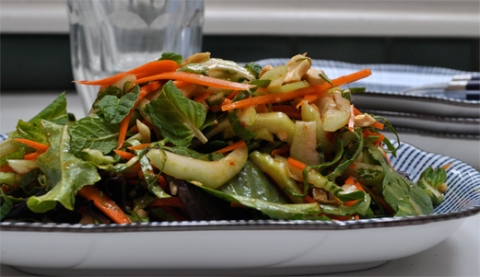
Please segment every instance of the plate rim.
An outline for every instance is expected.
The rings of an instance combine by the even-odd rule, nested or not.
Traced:
[[[221,231],[270,230],[316,230],[320,231],[347,230],[396,227],[418,225],[466,218],[480,213],[480,205],[475,205],[459,211],[436,214],[416,216],[398,217],[378,218],[343,221],[288,220],[237,220],[203,221],[167,222],[149,222],[125,224],[72,224],[64,223],[60,224],[54,223],[4,222],[0,222],[0,232],[47,232],[76,233],[114,233],[137,232],[156,232],[179,231]]]

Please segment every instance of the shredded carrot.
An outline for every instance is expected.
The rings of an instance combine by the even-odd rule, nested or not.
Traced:
[[[448,164],[446,164],[440,167],[444,168],[444,170],[447,170],[455,163],[452,162]]]
[[[114,152],[122,158],[128,160],[129,160],[134,157],[135,157],[135,154],[128,152],[117,149],[115,149]]]
[[[175,87],[179,88],[179,89],[187,87],[191,85],[192,85],[192,83],[185,81],[180,80],[176,80],[172,83],[174,83]]]
[[[31,147],[40,152],[44,152],[49,149],[49,145],[33,141],[33,140],[28,139],[14,138],[14,140],[18,142],[26,145]]]
[[[232,110],[238,108],[243,108],[249,106],[253,106],[261,104],[265,104],[278,103],[287,101],[310,94],[314,93],[319,94],[325,93],[328,89],[332,88],[332,84],[326,83],[321,85],[304,88],[285,93],[271,94],[264,95],[253,97],[248,98],[241,100],[222,106],[222,111],[227,111]],[[353,82],[371,75],[370,69],[364,69],[332,80],[333,87],[341,86]]]
[[[11,167],[7,165],[2,165],[4,166],[0,166],[0,172],[15,172]]]
[[[272,107],[272,111],[281,112],[285,113],[287,115],[291,118],[296,119],[301,119],[301,111],[294,107],[289,105],[276,105]]]
[[[234,91],[229,94],[228,94],[227,98],[231,100],[233,100],[234,97],[238,94],[239,90],[234,90]]]
[[[303,101],[300,102],[297,106],[297,107],[303,105],[304,100],[305,101],[309,103],[311,103],[315,101],[318,97],[318,95],[314,94],[308,94],[303,97]]]
[[[352,108],[354,108],[354,113],[356,117],[356,115],[360,115],[363,113],[355,107]]]
[[[288,153],[290,149],[290,145],[289,144],[285,144],[281,146],[277,148],[276,148],[271,152],[271,156],[273,156],[273,157],[277,155],[280,155]]]
[[[380,122],[377,121],[371,125],[373,127],[380,130],[383,130],[384,126],[384,124]]]
[[[173,72],[167,72],[139,79],[136,82],[137,84],[157,80],[179,80],[194,83],[199,85],[213,87],[222,89],[233,90],[249,90],[255,86],[250,84],[233,82],[211,77],[192,73],[175,71]]]
[[[157,182],[162,188],[163,189],[165,190],[167,188],[168,184],[166,178],[162,175],[158,175]]]
[[[81,197],[94,202],[94,205],[104,213],[116,223],[121,224],[132,223],[129,217],[122,211],[118,205],[107,196],[98,188],[92,185],[86,185],[79,190],[78,193]]]
[[[356,180],[351,176],[349,176],[345,181],[344,183],[347,184],[353,185],[355,186],[357,190],[364,191],[364,189],[361,184],[361,183]],[[344,203],[344,206],[351,206],[357,202],[357,200],[351,200]]]
[[[169,197],[167,198],[157,198],[150,203],[149,206],[158,207],[170,206],[171,207],[179,207],[181,208],[185,206],[179,197]]]
[[[31,153],[25,154],[24,156],[24,160],[36,160],[39,154],[38,152],[33,152]]]
[[[141,87],[140,89],[140,93],[138,97],[137,101],[134,106],[120,124],[118,140],[117,145],[117,149],[121,148],[126,138],[127,133],[130,120],[134,112],[136,107],[141,100],[147,95],[151,92],[155,91],[161,87],[161,84],[158,82],[153,82],[149,84]]]
[[[193,100],[200,103],[205,101],[212,93],[213,92],[206,91],[208,92],[201,93],[197,95],[193,98]]]
[[[175,61],[169,60],[161,60],[157,61],[153,61],[142,65],[138,67],[131,70],[114,75],[103,79],[92,81],[74,81],[77,83],[87,85],[99,85],[103,87],[106,87],[116,82],[121,79],[125,76],[129,74],[134,74],[138,80],[138,78],[144,78],[148,76],[159,74],[161,73],[174,71],[178,69],[178,65]]]
[[[351,106],[350,104],[350,116],[347,127],[350,132],[354,132],[355,116],[354,107],[353,103]]]
[[[221,105],[221,106],[230,104],[231,102],[232,104],[232,100],[228,99],[230,98],[225,98]]]
[[[150,146],[150,143],[146,143],[142,144],[126,147],[130,150],[139,150],[144,149]]]
[[[247,146],[245,142],[246,141],[240,140],[230,145],[216,151],[214,152],[219,153],[224,153],[232,151],[236,149],[245,147]]]
[[[308,195],[307,194],[304,198],[304,201],[308,203],[318,203],[317,201],[310,196]]]
[[[380,145],[383,141],[385,139],[385,135],[381,134],[382,133],[371,132],[371,131],[367,129],[363,131],[363,137],[366,138],[370,136],[375,136],[379,137],[372,143],[375,145]]]
[[[287,160],[289,164],[298,169],[303,170],[306,168],[306,165],[303,163],[297,160],[290,157],[289,156]]]
[[[131,127],[128,131],[132,133],[137,133],[139,132],[138,127],[139,126],[135,125]],[[144,124],[150,129],[153,129],[154,128],[153,124],[146,120],[142,120],[144,121],[140,121]]]

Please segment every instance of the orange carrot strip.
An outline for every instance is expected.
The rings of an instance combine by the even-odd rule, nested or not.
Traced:
[[[281,155],[289,152],[290,148],[290,145],[288,144],[284,144],[284,145],[274,149],[271,153],[271,156]]]
[[[139,79],[136,82],[137,84],[156,80],[180,80],[189,82],[194,83],[199,85],[231,90],[247,90],[252,88],[255,86],[250,84],[233,82],[220,79],[192,73],[174,71],[176,72],[167,72]]]
[[[114,152],[122,158],[128,160],[129,160],[134,157],[135,157],[135,154],[128,152],[117,149],[115,149]]]
[[[364,189],[360,183],[351,176],[349,176],[345,181],[344,183],[347,184],[353,185],[355,186],[357,190],[364,191]],[[344,206],[351,206],[357,202],[357,200],[351,200],[344,203]]]
[[[446,164],[440,167],[444,168],[444,170],[448,170],[453,164],[453,161],[452,163]]]
[[[306,168],[306,165],[303,163],[297,160],[290,157],[287,160],[287,162],[293,166],[298,169],[303,170]]]
[[[216,151],[214,152],[219,153],[224,153],[232,151],[236,149],[245,147],[247,146],[245,142],[246,141],[240,140],[230,145]]]
[[[192,85],[192,83],[185,81],[180,80],[176,80],[173,82],[176,87],[180,89],[183,88],[187,87],[191,85]]]
[[[74,81],[77,83],[87,85],[99,85],[105,87],[114,83],[129,74],[134,74],[138,78],[143,78],[152,75],[159,74],[165,72],[175,71],[178,67],[178,65],[175,61],[169,60],[161,60],[159,61],[153,61],[142,65],[138,67],[128,71],[124,72],[105,78],[99,80],[91,81]]]
[[[197,95],[193,98],[193,100],[200,103],[201,102],[205,101],[212,93],[213,92],[206,91],[208,92],[201,93]]]
[[[154,91],[160,88],[161,86],[159,82],[153,82],[140,88],[140,92],[137,101],[134,106],[120,124],[118,141],[117,144],[117,149],[121,148],[126,138],[127,133],[130,120],[138,103],[149,93]]]
[[[150,203],[149,206],[158,207],[170,206],[171,207],[177,207],[181,208],[185,206],[179,197],[169,197],[167,198],[157,198]]]
[[[162,175],[158,175],[157,181],[164,190],[167,188],[168,184],[166,178]]]
[[[347,126],[349,131],[352,132],[354,131],[355,115],[354,109],[354,105],[352,105],[354,104],[350,105],[350,117],[348,123],[348,125]]]
[[[40,152],[44,152],[49,149],[49,145],[33,141],[33,140],[28,139],[14,138],[14,140],[18,142],[26,145],[31,147]]]
[[[318,203],[317,201],[310,196],[308,195],[307,194],[304,198],[304,201],[308,203]]]
[[[281,112],[285,113],[287,115],[291,118],[296,119],[301,119],[301,111],[292,106],[288,105],[274,105],[276,106],[272,106],[272,111]]]
[[[355,107],[354,108],[354,114],[356,115],[360,115],[363,113]]]
[[[24,160],[36,160],[37,156],[38,158],[39,153],[37,152],[33,152],[31,153],[25,154],[24,156]]]
[[[120,208],[120,207],[100,190],[96,187],[92,185],[86,185],[79,190],[78,193],[81,197],[94,202],[94,205],[104,213],[116,223],[120,224],[131,223],[133,222],[130,219]]]
[[[233,100],[234,97],[238,94],[239,90],[234,90],[234,91],[230,93],[227,97],[228,99]]]
[[[11,167],[7,165],[2,165],[4,166],[0,166],[0,172],[15,172]]]
[[[384,124],[380,122],[377,121],[371,125],[373,127],[380,130],[383,130],[384,126]]]
[[[241,108],[249,106],[253,106],[261,104],[267,104],[284,102],[295,98],[302,97],[306,95],[314,93],[319,94],[325,93],[328,89],[332,88],[332,84],[326,83],[321,85],[304,88],[285,93],[263,95],[244,99],[222,106],[222,111],[227,111],[232,110],[237,108]],[[353,82],[371,75],[370,69],[364,69],[332,80],[333,87],[337,87]]]

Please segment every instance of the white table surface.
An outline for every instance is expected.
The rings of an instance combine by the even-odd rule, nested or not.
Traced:
[[[378,267],[362,271],[334,274],[329,276],[480,276],[480,214],[468,218],[454,233],[441,243],[426,251],[409,257],[391,261]],[[0,133],[5,133],[14,129],[18,119],[28,120],[57,97],[62,92],[2,92],[0,96]],[[412,134],[400,134],[400,139],[427,151],[447,155],[464,161],[479,169],[480,151],[480,141],[471,140],[452,143],[452,139],[447,139],[428,137]],[[69,112],[74,113],[79,118],[85,116],[79,98],[74,92],[67,92],[67,108]],[[0,264],[0,276],[33,276],[17,270],[9,266]]]

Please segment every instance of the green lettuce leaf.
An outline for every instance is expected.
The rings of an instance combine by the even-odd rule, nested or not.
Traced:
[[[176,88],[172,81],[168,81],[163,87],[160,96],[146,105],[147,112],[151,118],[153,123],[160,131],[163,137],[168,139],[176,145],[181,146],[189,145],[192,139],[196,137],[204,144],[207,140],[199,128],[204,124],[206,117],[206,111],[202,104],[196,102],[185,97],[180,90]]]
[[[139,86],[135,86],[131,92],[125,94],[119,98],[114,95],[106,95],[95,104],[95,108],[100,109],[106,121],[112,124],[117,124],[121,122],[129,113],[135,106],[136,101],[137,103],[139,93],[140,91]]]
[[[233,194],[231,194],[201,186],[201,188],[214,195],[227,201],[239,203],[247,207],[255,209],[259,211],[273,219],[297,220],[316,219],[321,219],[325,218],[320,215],[322,211],[317,203],[288,204],[281,204],[254,198]]]
[[[240,172],[240,173],[217,190],[234,195],[238,195],[262,200],[280,204],[284,204],[288,202],[285,197],[285,196],[264,174],[256,164],[248,160],[244,167]]]
[[[172,52],[164,52],[160,58],[158,59],[161,60],[172,60],[176,62],[180,65],[182,61],[183,60],[182,55]]]
[[[69,119],[66,107],[67,105],[65,92],[58,96],[55,100],[27,122],[20,120],[19,121],[16,128],[16,131],[10,133],[8,137],[15,138],[25,138],[33,140],[38,142],[45,143],[48,141],[45,135],[42,130],[41,123],[42,120],[45,120],[53,122],[57,124],[63,125],[67,124]]]
[[[100,151],[104,154],[107,154],[116,148],[118,140],[118,124],[110,124],[105,119],[94,116],[88,116],[70,125],[68,129],[69,135],[73,138],[70,151],[79,157],[83,154],[80,153],[85,149],[95,149]]]
[[[388,164],[387,163],[382,153],[374,146],[370,145],[368,149],[373,158],[379,162],[383,169],[385,177],[384,177],[382,185],[382,193],[386,201],[396,212],[395,216],[403,216],[433,214],[433,205],[431,200],[423,189],[401,175]]]
[[[68,125],[63,126],[47,121],[43,121],[44,129],[49,135],[50,148],[43,154],[38,156],[37,163],[45,176],[47,184],[47,193],[41,196],[32,196],[27,201],[27,205],[33,212],[42,213],[52,209],[56,206],[57,202],[61,203],[64,207],[70,210],[74,209],[75,196],[76,192],[86,185],[92,185],[99,181],[100,177],[94,164],[90,162],[86,162],[76,157],[69,152],[70,148],[70,137],[68,133]]]

